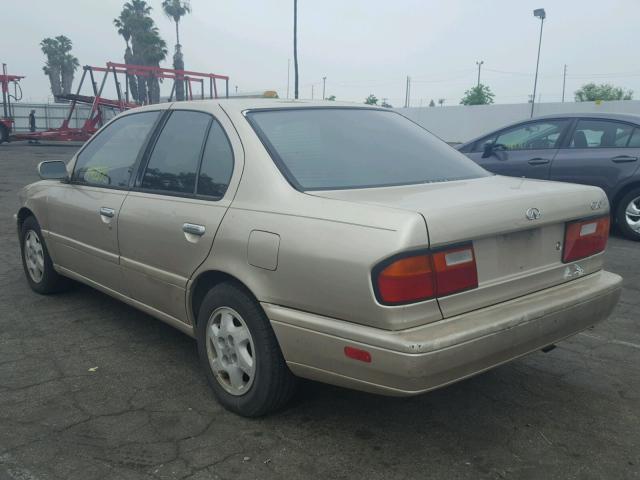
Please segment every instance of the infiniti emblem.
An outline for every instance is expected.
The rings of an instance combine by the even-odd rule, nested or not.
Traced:
[[[541,217],[541,213],[539,209],[534,207],[527,209],[525,215],[528,220],[536,220],[540,218]]]

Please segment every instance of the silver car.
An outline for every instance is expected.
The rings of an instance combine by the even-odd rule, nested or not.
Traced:
[[[452,383],[553,344],[608,317],[620,295],[621,278],[602,269],[609,228],[609,203],[601,188],[493,175],[395,111],[349,104],[274,100],[224,100],[176,103],[138,108],[117,117],[103,128],[68,162],[43,162],[38,166],[42,180],[23,188],[17,220],[26,277],[32,289],[45,295],[68,287],[68,278],[86,283],[195,337],[208,380],[221,405],[244,416],[259,416],[284,406],[295,390],[297,376],[361,390],[395,396],[415,395]]]

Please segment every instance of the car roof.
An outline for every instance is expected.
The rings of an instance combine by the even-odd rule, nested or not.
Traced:
[[[562,118],[589,118],[606,119],[626,121],[640,124],[640,115],[624,113],[593,112],[584,112],[582,113],[562,113],[539,116],[533,117],[532,120]],[[517,122],[518,123],[522,123],[525,121]]]
[[[232,98],[208,99],[174,102],[170,102],[138,107],[129,111],[158,110],[162,110],[177,106],[187,108],[191,105],[205,106],[210,105],[219,105],[228,111],[234,111],[241,112],[249,110],[262,109],[291,108],[307,108],[312,107],[333,108],[337,107],[364,108],[384,108],[373,104],[373,106],[355,102],[347,102],[315,100],[276,99],[264,98]]]

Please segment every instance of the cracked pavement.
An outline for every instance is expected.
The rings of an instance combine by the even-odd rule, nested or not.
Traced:
[[[607,255],[607,269],[626,277],[621,301],[609,320],[558,345],[551,353],[537,353],[438,391],[410,399],[385,398],[309,382],[304,383],[296,401],[284,412],[258,420],[243,419],[225,411],[216,403],[199,366],[194,341],[174,329],[99,292],[80,285],[67,293],[46,297],[31,292],[23,275],[13,217],[18,205],[16,194],[20,187],[37,179],[36,164],[44,159],[69,159],[77,146],[0,145],[0,238],[0,480],[81,479],[246,479],[346,478],[549,479],[640,479],[640,244],[612,236]]]

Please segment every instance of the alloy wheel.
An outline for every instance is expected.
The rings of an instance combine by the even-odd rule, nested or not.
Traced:
[[[627,224],[634,232],[640,233],[640,195],[632,200],[627,206],[625,210],[625,216]]]
[[[24,247],[25,261],[29,275],[34,283],[41,283],[44,273],[44,253],[42,244],[38,235],[35,231],[30,230],[25,234]]]

